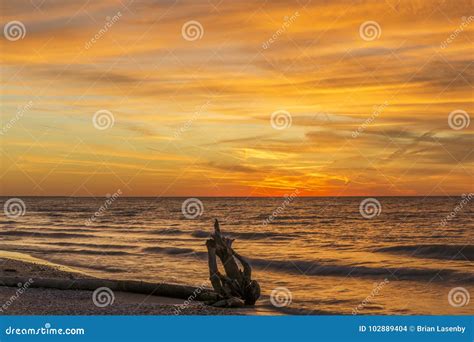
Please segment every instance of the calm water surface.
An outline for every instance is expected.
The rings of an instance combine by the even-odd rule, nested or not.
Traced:
[[[235,238],[234,247],[252,263],[255,276],[262,285],[264,297],[259,306],[270,307],[269,298],[273,289],[279,288],[278,303],[289,305],[274,309],[288,313],[320,313],[351,314],[356,309],[359,314],[474,314],[473,300],[467,305],[457,308],[448,303],[448,292],[455,287],[462,287],[474,294],[473,243],[473,210],[469,203],[444,225],[443,221],[461,201],[462,197],[380,197],[382,212],[370,220],[359,213],[359,205],[363,198],[298,198],[285,202],[285,198],[201,198],[204,212],[194,220],[185,218],[181,209],[184,198],[119,198],[91,223],[86,222],[105,202],[106,198],[25,198],[26,214],[18,219],[1,218],[0,249],[21,252],[56,263],[69,266],[99,277],[182,283],[193,285],[209,284],[204,241],[211,231],[213,218],[219,218],[223,232]],[[2,207],[7,198],[0,198]]]

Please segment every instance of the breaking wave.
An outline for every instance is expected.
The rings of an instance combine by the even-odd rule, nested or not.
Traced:
[[[376,252],[393,253],[405,254],[411,256],[436,259],[453,260],[457,260],[474,261],[474,245],[400,245],[398,246],[394,246],[379,248],[375,250]]]

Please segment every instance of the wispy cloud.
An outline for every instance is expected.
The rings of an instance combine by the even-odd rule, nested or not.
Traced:
[[[463,110],[472,117],[472,81],[474,77],[474,64],[467,56],[471,53],[473,25],[466,26],[446,48],[439,48],[473,7],[470,0],[450,1],[340,0],[248,2],[144,1],[25,1],[6,1],[2,6],[2,23],[19,19],[26,28],[25,37],[19,41],[0,40],[2,67],[2,122],[11,122],[20,107],[32,100],[34,104],[2,137],[2,176],[12,180],[2,183],[2,192],[12,194],[95,194],[116,183],[127,184],[127,195],[154,195],[163,191],[168,195],[206,194],[215,195],[284,194],[287,189],[300,188],[308,195],[405,194],[438,194],[472,192],[473,124],[455,132],[448,124],[448,114],[455,110]],[[113,127],[102,131],[93,127],[92,116],[99,110],[111,111],[115,121]],[[195,41],[184,40],[181,30],[184,22],[196,20],[203,26],[202,38]],[[380,37],[371,41],[361,39],[359,28],[365,21],[376,21],[381,28]],[[270,124],[271,114],[282,109],[291,116],[291,126],[278,131]],[[118,11],[123,15],[89,49],[84,47]],[[261,46],[297,11],[298,16],[267,50]],[[389,103],[355,139],[350,135],[384,103]],[[172,138],[177,129],[190,120],[208,100],[208,105],[177,140]]]

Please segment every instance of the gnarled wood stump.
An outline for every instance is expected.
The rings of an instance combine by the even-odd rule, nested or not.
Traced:
[[[257,300],[260,296],[260,287],[257,281],[251,279],[251,267],[247,261],[232,248],[232,244],[234,240],[222,236],[217,218],[214,224],[215,233],[210,236],[212,237],[205,242],[208,250],[208,259],[211,284],[220,297],[220,300],[212,304],[213,306],[228,307],[237,307],[245,305],[254,305]],[[220,259],[225,271],[225,275],[221,274],[218,269],[217,260],[216,256]],[[243,269],[240,269],[237,261],[239,261]]]

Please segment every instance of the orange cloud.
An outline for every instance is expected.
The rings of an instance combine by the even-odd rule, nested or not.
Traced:
[[[219,3],[187,1],[133,2],[122,1],[78,2],[48,1],[41,4],[23,0],[2,4],[2,24],[19,21],[25,25],[25,37],[17,40],[4,36],[0,41],[2,68],[1,172],[3,181],[0,192],[5,195],[103,195],[120,186],[128,196],[154,195],[263,196],[282,195],[295,188],[302,189],[303,195],[440,195],[472,192],[473,124],[454,129],[448,115],[456,110],[472,118],[472,82],[474,71],[470,58],[474,25],[470,1],[338,1],[312,1],[307,4],[287,1],[257,3],[224,1]],[[105,110],[112,115],[113,125],[102,130],[93,125],[94,113]],[[189,21],[198,21],[202,28],[195,40],[183,37],[182,26]],[[284,128],[271,121],[272,113],[279,111],[290,113]],[[372,22],[373,36],[361,28]]]

